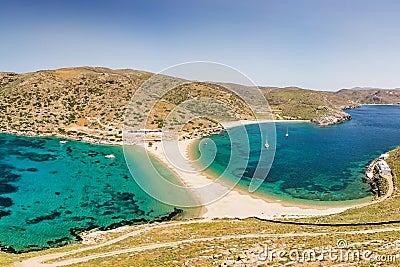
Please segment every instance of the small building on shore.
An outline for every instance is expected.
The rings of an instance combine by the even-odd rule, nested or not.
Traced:
[[[385,162],[387,161],[381,160],[376,163],[376,168],[377,166],[380,175],[382,175],[391,174],[391,170],[387,163]]]
[[[142,135],[147,134],[162,135],[163,133],[164,132],[160,129],[141,129],[139,130],[128,130],[127,133],[131,134],[135,134]]]
[[[383,154],[378,158],[382,160],[387,160],[389,158],[389,154]]]
[[[152,142],[160,142],[164,136],[165,132],[160,129],[132,129],[128,130],[125,130],[123,134],[125,144],[139,144],[143,142],[149,143]]]

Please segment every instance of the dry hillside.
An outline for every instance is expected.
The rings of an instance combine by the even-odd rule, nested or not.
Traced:
[[[303,119],[310,120],[322,126],[339,123],[351,118],[342,109],[352,108],[365,103],[400,103],[400,92],[395,90],[342,90],[336,93],[307,90],[295,87],[281,88],[261,87],[261,91],[265,96],[269,104],[252,92],[257,88],[234,84],[214,84],[202,82],[194,82],[161,75],[147,83],[152,73],[134,70],[114,70],[97,67],[80,67],[54,70],[46,70],[23,74],[9,73],[0,73],[0,131],[28,135],[49,135],[66,136],[91,141],[110,142],[119,143],[122,138],[121,134],[124,125],[134,128],[146,127],[154,129],[165,128],[166,119],[172,111],[176,111],[174,116],[168,118],[168,129],[183,129],[184,134],[189,138],[192,131],[197,131],[195,136],[200,136],[205,133],[213,133],[220,125],[215,121],[234,119],[252,119],[256,117],[268,117],[265,113],[270,107],[275,119]],[[175,84],[180,84],[163,96],[151,90],[153,86],[168,87]],[[131,101],[137,89],[143,85],[147,86],[138,99]],[[192,118],[187,114],[202,114],[200,118]],[[248,107],[249,101],[254,106]],[[184,109],[176,108],[184,105]],[[209,99],[217,100],[212,103]],[[222,105],[228,110],[223,110]]]
[[[396,89],[366,89],[362,90],[352,89],[342,89],[335,94],[341,96],[361,104],[400,104],[400,90]]]

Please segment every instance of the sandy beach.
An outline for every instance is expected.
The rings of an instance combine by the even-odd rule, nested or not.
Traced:
[[[204,212],[200,216],[204,218],[240,218],[255,217],[267,219],[286,217],[310,216],[325,215],[339,213],[351,207],[313,207],[309,208],[281,202],[274,202],[251,195],[235,189],[231,191],[227,186],[214,181],[201,173],[201,171],[195,169],[189,161],[188,154],[188,150],[193,140],[178,141],[180,156],[175,153],[166,155],[163,150],[171,144],[156,142],[150,147],[146,146],[146,149],[154,156],[175,172],[186,186],[191,190],[204,208]],[[198,190],[196,189],[207,186],[208,190]],[[177,165],[186,167],[180,169]]]

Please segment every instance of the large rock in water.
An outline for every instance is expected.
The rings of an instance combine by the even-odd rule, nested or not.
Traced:
[[[312,119],[311,122],[315,123],[319,126],[322,127],[326,127],[335,124],[341,123],[351,119],[351,116],[348,114],[342,111],[340,111],[335,113],[327,115]]]

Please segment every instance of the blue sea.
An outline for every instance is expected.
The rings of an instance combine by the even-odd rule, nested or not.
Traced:
[[[162,203],[147,195],[135,181],[150,182],[157,188],[157,180],[145,156],[144,148],[136,147],[125,148],[125,155],[122,147],[89,144],[71,140],[62,145],[59,138],[32,138],[0,134],[0,246],[9,251],[21,252],[63,245],[75,241],[78,233],[90,229],[108,229],[127,224],[148,222],[165,219],[175,211],[174,207]],[[314,124],[297,122],[253,125],[231,128],[226,132],[206,138],[216,144],[217,151],[215,159],[209,142],[199,142],[193,153],[199,154],[199,150],[203,151],[204,167],[211,161],[207,170],[215,175],[222,174],[222,179],[228,182],[238,180],[241,187],[246,189],[254,179],[260,183],[255,193],[297,202],[328,203],[339,203],[350,200],[371,198],[370,188],[364,179],[364,169],[366,164],[381,154],[400,145],[400,106],[365,106],[347,111],[354,119],[344,123],[321,129]],[[179,184],[174,174],[160,163],[151,158],[152,163],[163,176]],[[165,192],[160,188],[159,192],[181,198],[190,203],[196,202],[189,192],[177,194]],[[108,153],[116,156],[112,159],[104,158]],[[188,216],[197,212],[184,209]],[[270,145],[269,150],[264,147],[267,138]],[[290,137],[284,137],[287,130]],[[128,170],[127,162],[132,172]]]
[[[367,200],[371,198],[370,186],[365,180],[365,167],[369,162],[383,153],[400,145],[400,106],[381,106],[370,105],[346,111],[352,116],[352,120],[331,127],[321,128],[311,123],[299,122],[288,122],[256,124],[234,127],[220,134],[208,137],[206,141],[199,142],[194,150],[194,156],[199,157],[202,152],[201,168],[206,168],[205,172],[215,177],[219,176],[222,181],[233,184],[237,181],[240,188],[253,190],[257,189],[254,193],[283,200],[306,204],[340,205],[347,201],[362,200]],[[264,146],[267,139],[270,146],[267,150]],[[215,146],[211,146],[210,142],[214,142]],[[285,136],[288,131],[289,137]]]
[[[143,148],[137,147],[127,147],[125,152],[129,153],[128,163],[132,166],[134,179],[129,171],[122,147],[90,144],[71,140],[62,145],[59,138],[32,138],[1,134],[0,142],[0,244],[5,250],[18,252],[58,246],[75,241],[78,233],[90,229],[108,229],[127,224],[150,222],[157,220],[163,220],[174,212],[174,207],[166,205],[147,195],[136,183],[135,179],[149,179],[151,175],[155,175],[152,171]],[[174,175],[160,163],[151,158],[157,169],[170,179],[176,179]],[[192,195],[176,195],[192,202]],[[104,158],[109,154],[114,154],[115,158]]]

